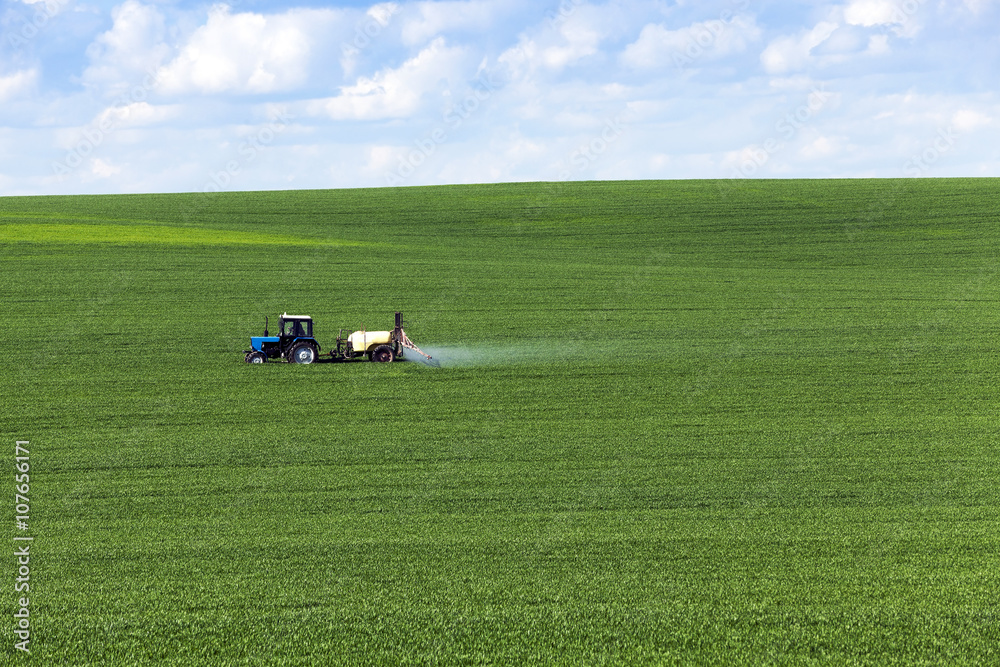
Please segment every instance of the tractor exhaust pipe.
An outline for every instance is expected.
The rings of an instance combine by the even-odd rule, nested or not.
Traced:
[[[265,316],[265,324],[264,337],[268,337],[269,336],[268,327],[268,316]]]

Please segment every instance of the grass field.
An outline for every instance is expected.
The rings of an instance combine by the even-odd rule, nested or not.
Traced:
[[[45,664],[734,664],[996,664],[1000,659],[1000,449],[997,332],[1000,327],[1000,182],[972,180],[553,183],[330,191],[0,199],[0,291],[6,344],[0,350],[0,436],[13,466],[15,440],[30,440],[31,658]],[[241,351],[281,312],[313,315],[318,340],[328,349],[339,328],[390,329],[395,310],[404,311],[409,336],[443,363],[246,365]],[[15,559],[9,557],[0,577],[5,590],[4,654],[14,658]],[[2,492],[13,518],[14,478]]]

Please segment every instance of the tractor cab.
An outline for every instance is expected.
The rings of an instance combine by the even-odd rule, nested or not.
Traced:
[[[289,337],[294,338],[313,338],[313,322],[311,317],[307,316],[293,316],[286,313],[279,318],[279,335],[283,338]]]

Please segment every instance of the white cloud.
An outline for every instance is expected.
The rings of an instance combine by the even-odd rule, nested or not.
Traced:
[[[797,36],[781,37],[774,40],[766,47],[760,57],[761,62],[767,72],[777,74],[804,69],[808,64],[812,50],[828,39],[838,27],[837,23],[823,21],[819,23],[811,30],[803,32]]]
[[[164,17],[155,7],[142,4],[136,0],[128,0],[112,10],[113,24],[111,30],[99,35],[86,51],[92,63],[83,74],[84,82],[111,95],[119,94],[133,83],[143,72],[154,71],[171,52],[165,41],[166,30]]]
[[[354,85],[344,87],[338,96],[310,104],[310,113],[327,115],[334,119],[351,119],[366,120],[386,118],[400,118],[412,115],[421,107],[424,97],[433,91],[447,89],[448,82],[457,81],[468,56],[464,48],[447,46],[443,38],[438,38],[414,57],[394,69],[384,69],[372,77],[360,77]]]
[[[19,71],[7,76],[0,76],[0,102],[6,102],[26,95],[34,89],[38,78],[37,70],[33,69]]]
[[[849,24],[869,27],[877,25],[884,25],[896,23],[901,14],[897,4],[891,0],[853,0],[844,8],[844,18]]]
[[[749,43],[759,39],[760,29],[751,16],[737,16],[729,21],[715,20],[698,22],[686,27],[674,30],[667,29],[663,24],[650,24],[645,26],[636,41],[627,46],[621,57],[623,63],[629,66],[643,69],[672,67],[683,67],[695,64],[701,59],[712,60],[724,56],[745,51]]]
[[[175,105],[152,105],[146,102],[135,102],[133,103],[113,106],[104,110],[91,122],[94,127],[100,128],[104,127],[117,129],[125,127],[147,126],[162,123],[177,117],[182,109]]]
[[[294,10],[278,15],[247,13],[232,14],[227,6],[221,5],[211,10],[206,24],[195,31],[175,59],[160,70],[157,77],[160,91],[170,94],[197,92],[211,94],[232,92],[258,94],[292,89],[307,82],[311,50],[318,36],[335,18],[335,13],[327,10]]]
[[[384,2],[372,6],[367,10],[366,14],[377,22],[382,27],[387,26],[394,16],[400,12],[401,8],[396,2]]]
[[[597,53],[599,44],[602,37],[600,32],[592,27],[581,24],[571,24],[567,22],[561,31],[565,39],[563,44],[550,46],[542,50],[540,55],[546,66],[552,70],[560,70],[586,57]]]
[[[859,113],[867,115],[874,120],[885,120],[890,122],[893,129],[902,134],[911,135],[921,141],[925,135],[941,129],[950,128],[962,134],[973,132],[993,124],[993,119],[1000,110],[1000,105],[987,99],[962,95],[938,94],[926,94],[909,92],[905,94],[888,95],[862,100],[859,105]]]
[[[988,10],[996,7],[999,3],[995,0],[963,0],[964,6],[974,14],[978,16]]]
[[[903,175],[905,162],[948,140],[947,156],[933,164],[933,174],[997,175],[1000,165],[995,131],[1000,115],[995,72],[996,41],[985,38],[1000,8],[999,0],[832,0],[785,13],[729,0],[717,6],[685,0],[555,0],[544,6],[524,0],[370,0],[364,3],[307,3],[312,6],[351,5],[342,9],[309,9],[267,0],[219,5],[171,0],[47,0],[62,11],[0,70],[0,191],[4,194],[202,190],[235,159],[240,169],[223,177],[227,190],[381,185],[406,162],[405,184],[573,178],[713,178],[739,174],[760,176]],[[270,105],[278,105],[296,117],[271,144]],[[48,7],[45,0],[11,0],[12,12],[30,16]],[[604,138],[604,122],[624,115],[629,119],[620,137]],[[749,7],[725,21],[715,21],[722,7]],[[266,132],[267,143],[244,152],[240,146]],[[676,76],[677,65],[699,69],[698,77]],[[436,130],[435,146],[411,159]],[[66,174],[53,175],[54,162],[69,164]],[[827,101],[815,104],[811,92],[818,86]]]
[[[865,27],[884,26],[894,26],[894,32],[898,35],[908,37],[914,37],[920,28],[918,18],[922,7],[929,0],[910,0],[903,2],[896,0],[851,0],[845,7],[843,11],[844,19],[848,24]]]
[[[840,150],[838,142],[836,140],[826,136],[819,136],[802,147],[799,155],[808,160],[825,159],[836,155]]]
[[[106,161],[99,158],[94,158],[91,163],[91,174],[97,178],[104,179],[120,174],[122,170],[121,167],[115,166]]]
[[[71,8],[75,4],[75,0],[21,0],[22,3],[34,8],[30,20],[35,27],[44,27],[50,20]]]
[[[340,61],[345,77],[352,76],[357,68],[360,54],[376,41],[391,41],[385,34],[401,10],[398,4],[390,2],[373,5],[365,13],[363,19],[355,23],[352,35],[340,44]]]
[[[954,113],[952,117],[952,122],[956,130],[962,133],[971,132],[992,124],[992,118],[984,113],[970,109],[963,109]]]
[[[537,61],[537,56],[539,49],[537,43],[532,39],[526,37],[522,37],[519,43],[503,52],[498,58],[498,62],[512,72],[515,78],[522,78],[527,71],[534,66]]]
[[[522,78],[539,68],[552,72],[558,72],[586,57],[597,53],[601,35],[596,31],[585,26],[562,26],[559,39],[541,40],[524,36],[519,44],[507,50],[499,57],[499,61],[510,69],[514,74],[514,78]]]
[[[869,40],[867,53],[875,56],[888,54],[891,51],[888,40],[888,35],[880,34],[882,35],[872,35]]]
[[[448,31],[467,30],[481,33],[489,30],[504,10],[501,3],[484,0],[458,1],[420,2],[415,5],[412,18],[406,18],[401,31],[403,43],[411,46],[424,44],[428,41]]]
[[[498,61],[509,69],[512,79],[526,79],[539,70],[557,74],[591,56],[602,57],[601,44],[613,36],[626,22],[620,7],[611,4],[603,6],[582,4],[574,7],[569,13],[558,20],[548,20],[521,35],[519,42],[502,53]]]

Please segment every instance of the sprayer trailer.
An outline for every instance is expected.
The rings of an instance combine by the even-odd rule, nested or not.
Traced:
[[[266,317],[264,335],[251,337],[251,350],[244,350],[246,363],[264,363],[270,360],[306,364],[321,360],[330,361],[367,360],[378,362],[391,362],[404,357],[404,349],[412,350],[430,360],[431,358],[410,341],[402,327],[402,313],[395,312],[395,327],[390,331],[367,331],[363,328],[343,337],[344,329],[340,329],[335,345],[326,355],[327,359],[321,359],[320,351],[321,347],[313,335],[313,322],[311,317],[282,314],[279,318],[279,336],[270,336],[268,329],[268,321]]]

